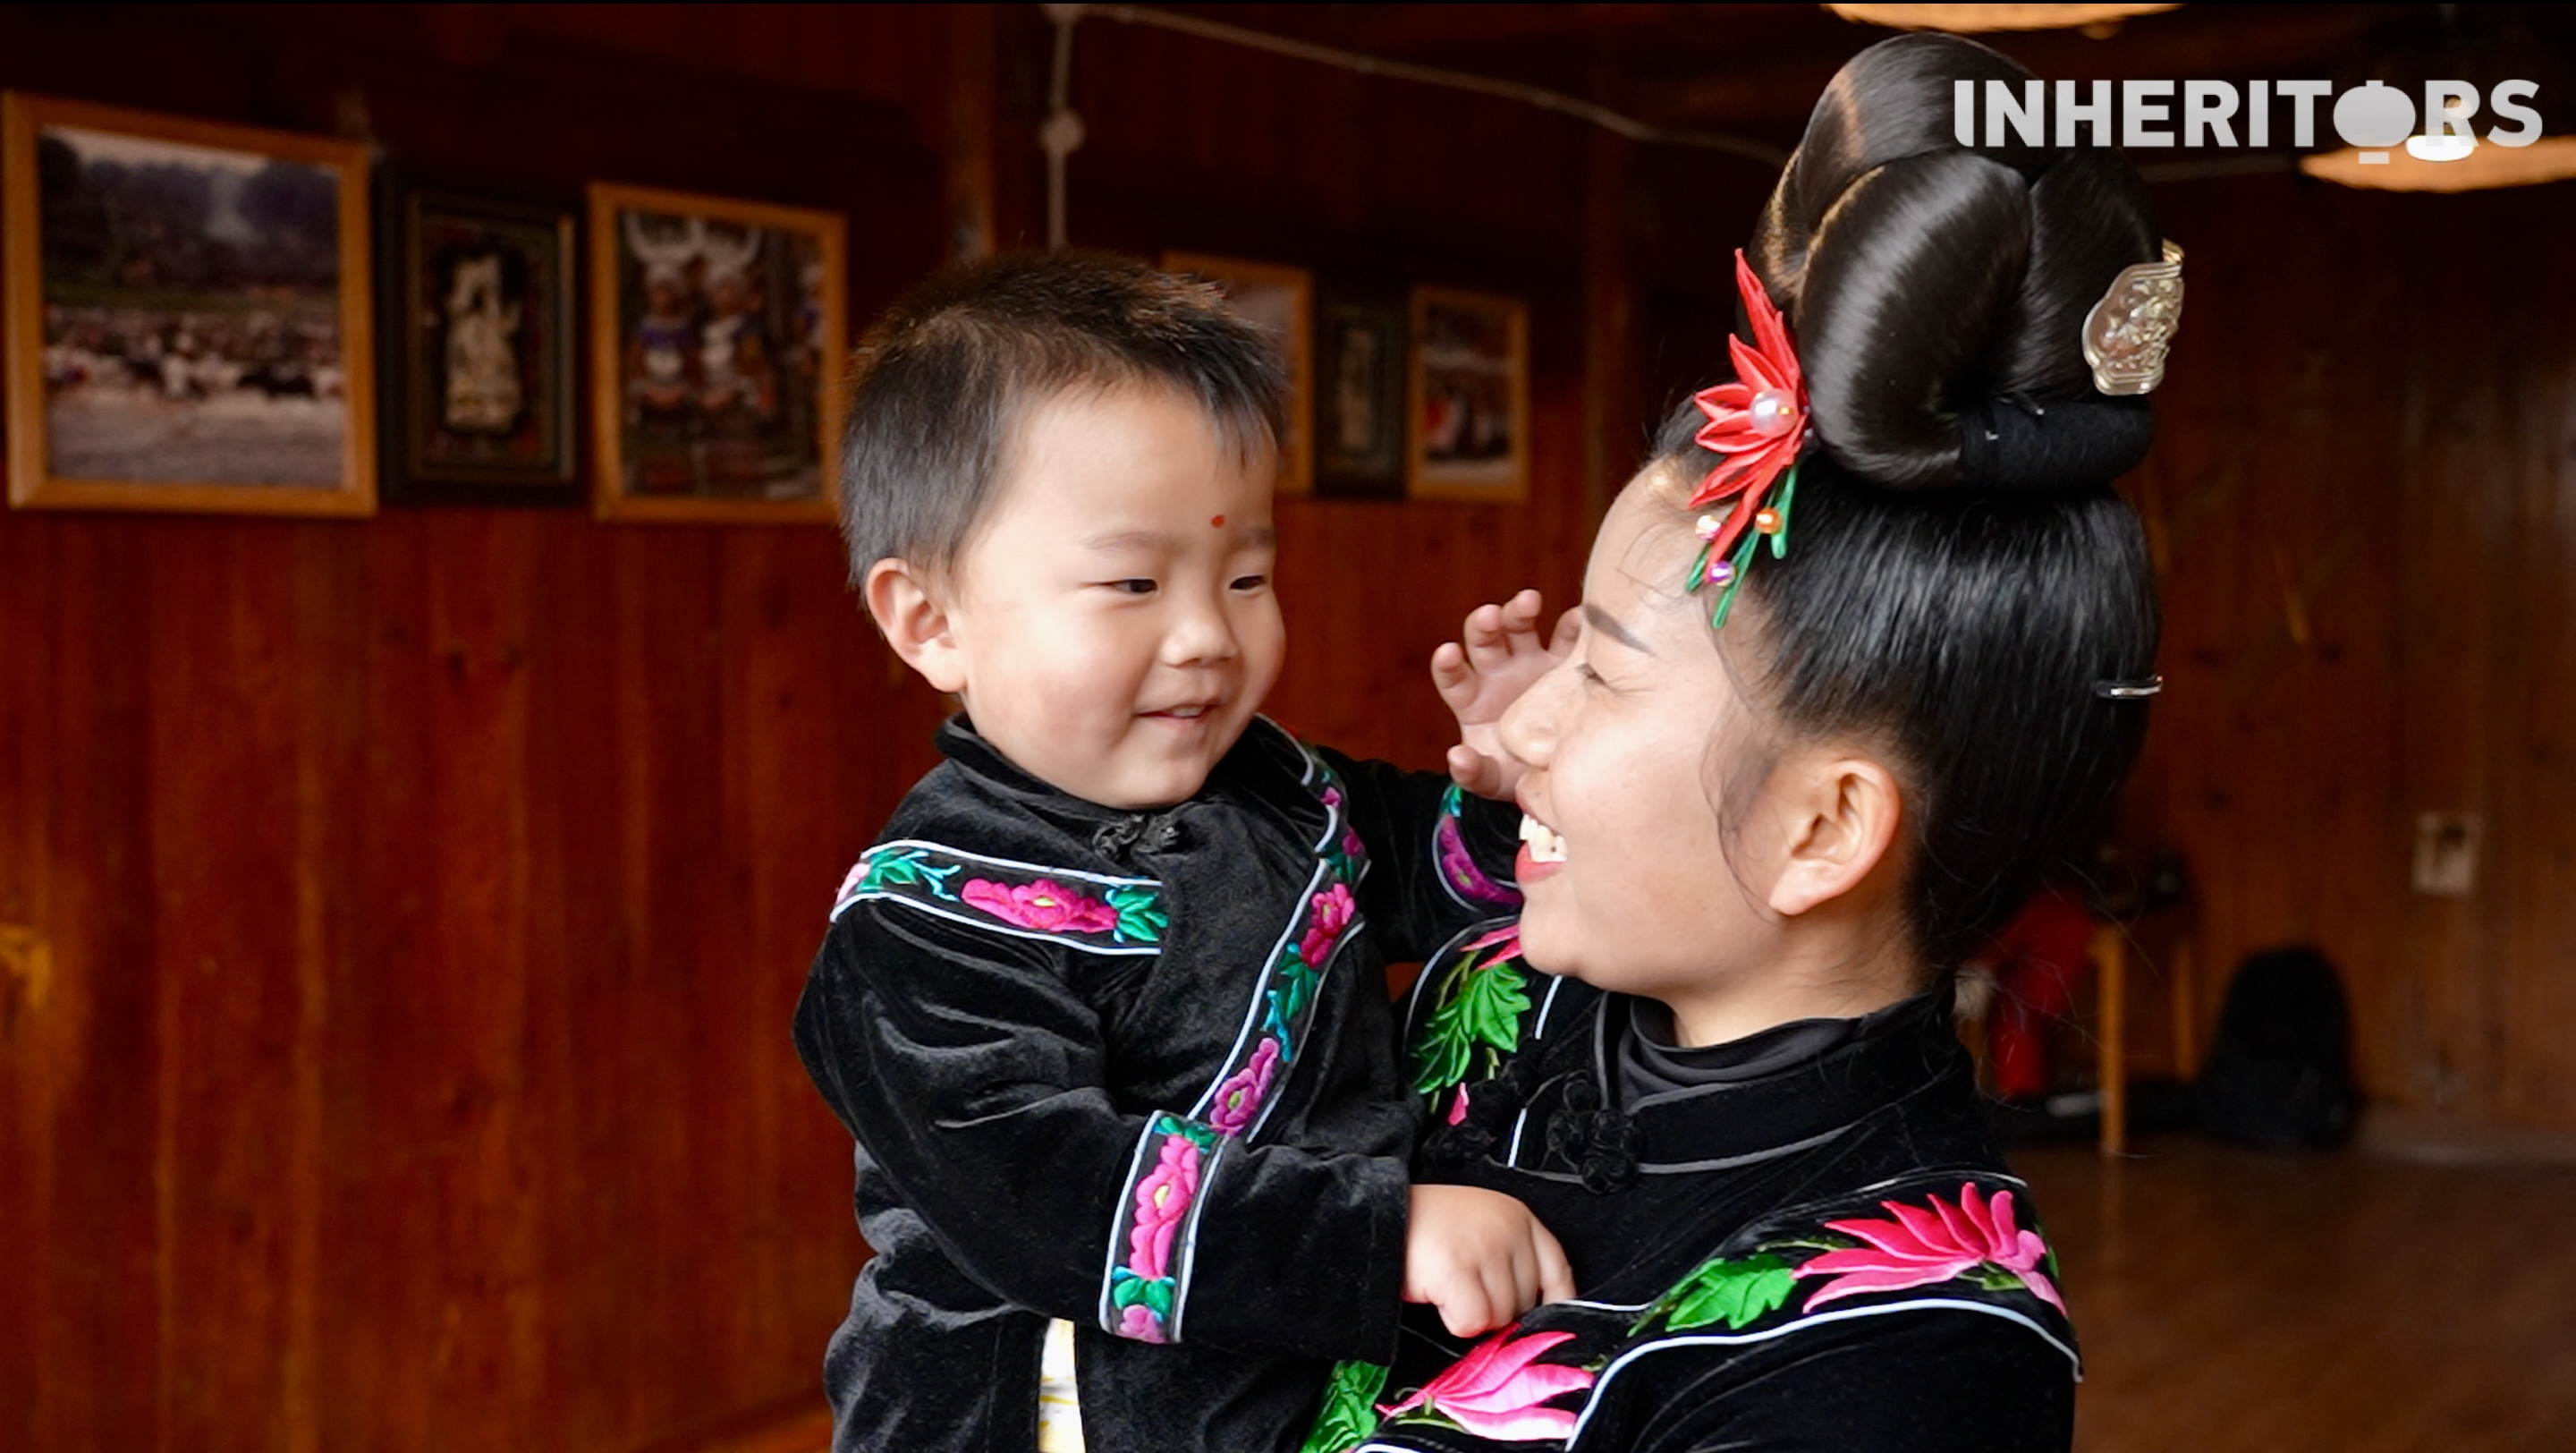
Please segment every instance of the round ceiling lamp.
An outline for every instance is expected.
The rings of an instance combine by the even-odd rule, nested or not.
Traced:
[[[2549,107],[2560,115],[2544,117],[2537,100],[2562,95],[2576,73],[2559,47],[2512,16],[2500,22],[2443,8],[2437,29],[2393,28],[2344,77],[2332,109],[2331,148],[2300,158],[2299,169],[2307,175],[2348,187],[2376,190],[2451,193],[2540,184],[2576,178],[2576,135],[2570,135],[2563,104]]]
[[[2457,192],[2539,184],[2576,178],[2576,136],[2543,136],[2520,147],[2479,140],[2463,147],[2459,138],[2411,136],[2402,147],[2374,153],[2355,147],[2302,157],[2299,168],[2308,175],[2350,187],[2397,191]]]
[[[1896,29],[1935,30],[1956,33],[2106,27],[2135,16],[2178,9],[2179,4],[1838,4],[1823,6],[1844,20]]]

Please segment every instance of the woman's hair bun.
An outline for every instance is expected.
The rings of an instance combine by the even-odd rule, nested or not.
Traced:
[[[2086,316],[2124,268],[2160,257],[2160,238],[2137,173],[2114,147],[1960,146],[1954,133],[1955,82],[2003,81],[2019,96],[2030,72],[1987,47],[1949,35],[1915,34],[1888,40],[1856,56],[1828,86],[1763,216],[1750,256],[1791,323],[1820,447],[1839,466],[1869,483],[1900,488],[2081,489],[2104,487],[2144,457],[2153,426],[2143,399],[2108,399],[2094,390],[2079,338]]]

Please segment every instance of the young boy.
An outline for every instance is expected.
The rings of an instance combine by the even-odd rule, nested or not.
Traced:
[[[1447,791],[1448,781],[1310,751],[1255,713],[1282,662],[1271,506],[1280,376],[1271,347],[1205,289],[1113,257],[1061,254],[993,261],[933,281],[896,306],[862,347],[844,469],[845,526],[853,570],[875,623],[906,663],[966,706],[938,737],[946,761],[914,788],[845,884],[796,1017],[806,1068],[857,1142],[859,1219],[874,1253],[826,1359],[838,1449],[1031,1449],[1042,1343],[1050,1317],[1074,1322],[1082,1429],[1091,1451],[1294,1448],[1335,1358],[1390,1359],[1400,1297],[1432,1302],[1462,1335],[1499,1324],[1571,1285],[1555,1242],[1516,1200],[1484,1191],[1407,1184],[1414,1111],[1396,1071],[1385,959],[1427,957],[1506,896],[1518,814]],[[1522,683],[1499,669],[1453,699],[1465,728],[1487,726]]]

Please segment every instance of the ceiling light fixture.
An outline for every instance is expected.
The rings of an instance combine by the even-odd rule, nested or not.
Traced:
[[[2363,150],[2352,147],[2302,158],[2299,169],[2308,175],[2350,187],[2394,191],[2456,192],[2539,184],[2576,178],[2576,136],[2545,136],[2520,147],[2481,141],[2462,147],[2462,138],[2408,137],[2403,147],[2372,153],[2386,160],[2366,163]],[[2438,160],[2436,154],[2456,153],[2456,159]]]
[[[2339,80],[2330,138],[2346,145],[2300,158],[2301,172],[2348,187],[2385,191],[2459,192],[2532,185],[2576,178],[2576,143],[2562,98],[2542,113],[2537,101],[2564,97],[2576,73],[2561,49],[2520,15],[2471,13],[2471,7],[2440,6],[2431,20],[2392,24]]]
[[[1895,29],[1934,30],[1957,33],[2067,29],[2113,26],[2127,18],[2181,8],[2174,4],[1834,4],[1823,7],[1845,20]]]

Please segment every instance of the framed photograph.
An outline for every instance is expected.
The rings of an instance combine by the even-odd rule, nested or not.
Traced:
[[[1526,499],[1529,468],[1527,307],[1520,300],[1430,287],[1416,287],[1411,302],[1412,339],[1407,488],[1413,497],[1486,502],[1517,502]]]
[[[834,521],[846,307],[844,288],[845,225],[840,216],[812,210],[594,182],[590,188],[594,510],[600,518],[783,523]]]
[[[0,98],[7,341],[6,364],[10,499],[14,506],[362,516],[376,508],[376,465],[366,155],[362,145],[13,93]]]
[[[582,493],[575,465],[573,214],[569,211],[405,189],[391,212],[395,240],[382,281],[391,300],[385,417],[386,496],[397,503],[578,504]]]
[[[1327,289],[1319,306],[1318,389],[1314,397],[1316,494],[1329,497],[1401,499],[1405,484],[1406,311],[1400,290],[1386,297],[1368,291]]]
[[[1285,494],[1309,494],[1314,486],[1311,323],[1313,312],[1313,276],[1308,270],[1290,266],[1191,253],[1169,252],[1162,259],[1164,271],[1194,275],[1217,285],[1237,311],[1275,337],[1283,350],[1289,379],[1280,452],[1278,490]]]

